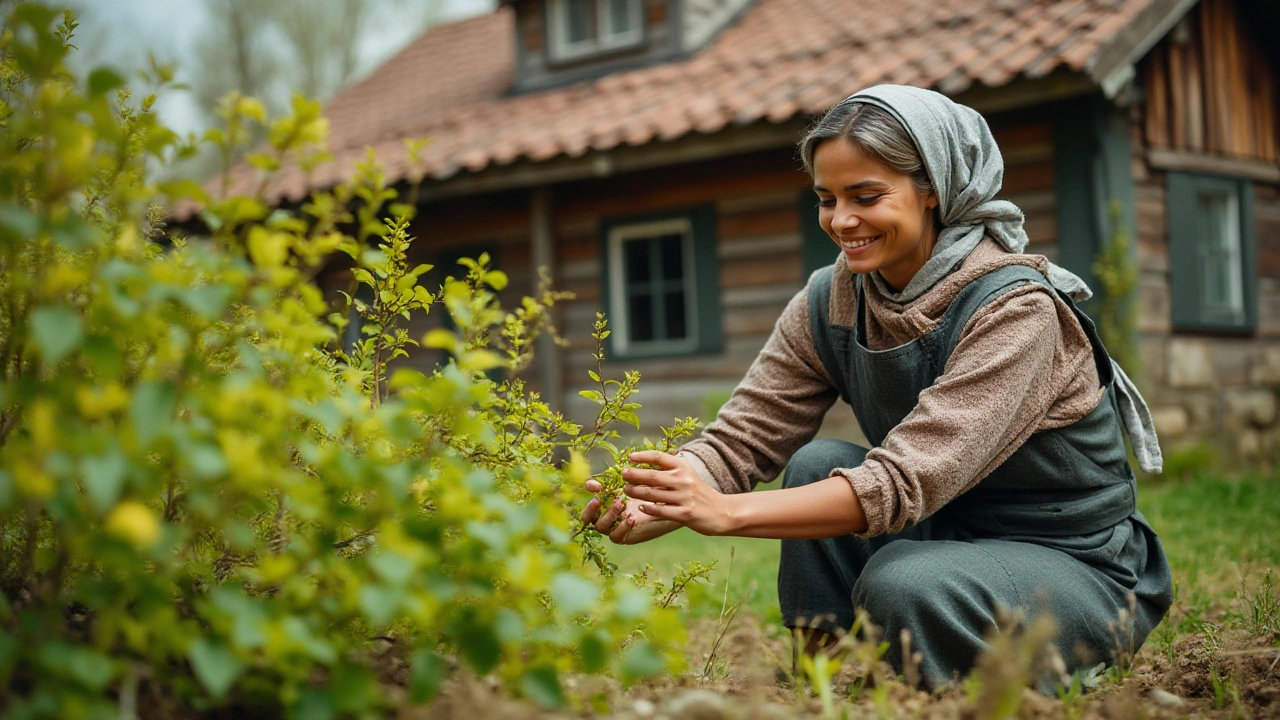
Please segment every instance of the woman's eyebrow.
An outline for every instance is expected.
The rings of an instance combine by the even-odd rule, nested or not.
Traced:
[[[846,192],[850,192],[873,187],[888,187],[886,183],[876,180],[868,180],[846,186],[842,189]],[[816,192],[830,192],[823,186],[814,184],[813,189]]]

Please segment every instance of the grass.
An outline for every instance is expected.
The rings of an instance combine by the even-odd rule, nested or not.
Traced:
[[[643,545],[611,548],[611,556],[623,573],[637,573],[649,565],[670,579],[677,563],[719,561],[710,583],[689,594],[688,672],[628,688],[586,685],[577,692],[602,714],[623,717],[689,716],[755,718],[802,717],[889,717],[976,718],[1009,716],[1072,720],[1088,717],[1169,717],[1188,714],[1217,719],[1280,716],[1280,479],[1280,475],[1233,480],[1194,474],[1188,481],[1144,480],[1139,489],[1139,508],[1162,539],[1175,581],[1176,599],[1170,613],[1124,670],[1088,676],[1086,691],[1078,674],[1074,686],[1051,699],[1022,689],[1042,654],[1044,641],[1032,632],[999,637],[962,688],[932,695],[914,690],[877,671],[871,644],[851,642],[838,667],[824,667],[779,681],[774,672],[790,662],[789,641],[779,627],[776,586],[779,545],[777,541],[703,537],[684,529]],[[730,603],[751,593],[727,634],[721,611],[727,581]],[[446,717],[470,716],[463,703]],[[524,706],[521,717],[550,717]],[[708,713],[701,715],[688,709],[697,706]]]
[[[1180,592],[1207,602],[1220,598],[1223,583],[1235,588],[1241,571],[1261,566],[1280,568],[1280,479],[1254,478],[1234,481],[1202,476],[1187,482],[1145,481],[1139,488],[1139,508],[1161,538],[1175,577],[1180,578]],[[647,563],[668,577],[675,564],[690,560],[719,561],[712,582],[724,583],[731,548],[737,550],[728,590],[734,599],[755,588],[745,607],[764,619],[778,616],[776,589],[779,541],[742,538],[713,538],[682,530],[642,545],[612,547],[611,554],[623,573],[639,573]],[[718,611],[718,604],[713,608],[693,607],[695,615]],[[775,482],[759,489],[776,489],[779,484]],[[1207,592],[1197,592],[1199,585],[1207,583]]]

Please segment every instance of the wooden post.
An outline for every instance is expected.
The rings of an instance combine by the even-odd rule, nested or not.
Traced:
[[[550,186],[542,185],[534,188],[531,193],[530,226],[532,265],[532,285],[536,292],[540,279],[539,268],[545,268],[548,275],[554,282],[557,276],[552,199],[552,190]],[[535,351],[539,370],[542,399],[554,410],[560,409],[563,404],[560,371],[559,349],[550,334],[544,334],[538,339]],[[551,320],[555,321],[554,309]]]

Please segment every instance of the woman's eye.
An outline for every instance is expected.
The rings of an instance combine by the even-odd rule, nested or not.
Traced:
[[[880,199],[884,195],[880,194],[864,196],[856,198],[856,202],[861,205],[871,205]]]
[[[819,198],[817,202],[818,207],[823,208],[831,208],[835,206],[835,198],[824,199],[826,198]]]

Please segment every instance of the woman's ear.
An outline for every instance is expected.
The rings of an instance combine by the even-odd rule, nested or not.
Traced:
[[[935,191],[931,191],[926,199],[926,206],[930,209],[937,209],[939,206],[939,202]]]

